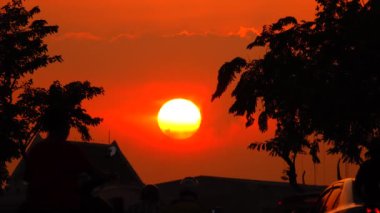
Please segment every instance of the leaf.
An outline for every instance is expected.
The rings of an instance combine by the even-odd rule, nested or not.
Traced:
[[[246,118],[247,120],[245,126],[247,127],[251,126],[254,122],[255,119],[250,115],[247,115]]]
[[[266,111],[265,111],[261,113],[258,120],[259,128],[261,132],[263,132],[267,131],[268,127],[268,119]]]
[[[218,78],[218,82],[216,90],[212,96],[212,101],[216,98],[220,97],[226,89],[230,83],[234,80],[237,73],[240,73],[242,68],[247,65],[247,62],[243,59],[239,57],[238,57],[229,62],[227,62],[219,69]]]

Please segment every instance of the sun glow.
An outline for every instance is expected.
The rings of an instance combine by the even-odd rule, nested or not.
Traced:
[[[199,108],[192,102],[188,100],[179,98],[177,99],[173,99],[165,103],[161,108],[158,114],[157,118],[158,124],[162,132],[167,135],[173,138],[178,139],[185,139],[190,137],[197,131],[200,126],[201,120],[201,114]]]

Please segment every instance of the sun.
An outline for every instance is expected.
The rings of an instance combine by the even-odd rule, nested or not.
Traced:
[[[167,135],[175,139],[185,139],[190,137],[199,129],[201,122],[201,114],[199,109],[194,103],[189,100],[180,98],[176,98],[168,101],[160,108],[157,118],[158,124],[162,132]]]

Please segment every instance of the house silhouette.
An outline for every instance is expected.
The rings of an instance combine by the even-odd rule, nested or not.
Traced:
[[[109,144],[81,142],[73,141],[68,141],[66,142],[71,143],[80,149],[93,168],[105,174],[112,176],[112,178],[104,184],[96,188],[93,193],[107,201],[115,208],[116,212],[122,212],[125,208],[139,199],[140,192],[144,184],[130,163],[121,151],[116,141]],[[25,160],[21,159],[8,181],[6,186],[4,195],[0,199],[0,208],[1,212],[16,212],[19,207],[25,200],[26,196],[27,184],[24,180],[25,168]],[[33,147],[37,144],[42,142],[42,139],[39,135],[32,143],[27,151],[27,153],[33,150]]]

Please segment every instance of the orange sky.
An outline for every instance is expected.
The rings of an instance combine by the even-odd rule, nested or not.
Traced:
[[[65,83],[76,80],[89,80],[94,84],[105,88],[105,95],[85,104],[90,113],[104,118],[104,123],[91,131],[95,142],[107,143],[110,130],[112,140],[116,140],[145,183],[154,183],[181,178],[187,176],[208,175],[280,181],[281,172],[286,166],[280,159],[270,157],[265,153],[249,151],[246,147],[252,141],[262,141],[273,135],[273,124],[268,133],[263,134],[259,132],[256,125],[247,129],[244,126],[244,119],[226,113],[232,101],[228,94],[211,103],[210,100],[217,83],[217,71],[222,64],[236,56],[240,56],[250,59],[261,56],[263,50],[249,51],[244,49],[264,24],[269,24],[283,16],[292,15],[300,19],[310,20],[314,14],[315,3],[311,0],[241,0],[237,1],[225,0],[141,0],[137,1],[115,0],[104,1],[96,0],[28,0],[27,5],[39,5],[42,11],[38,17],[60,26],[60,32],[48,39],[51,54],[62,54],[64,63],[50,65],[47,69],[39,70],[34,76],[36,85],[47,86],[55,79]],[[160,107],[165,101],[176,97],[189,98],[200,107],[203,117],[200,129],[192,138],[182,141],[170,139],[160,132],[156,120],[156,116]],[[318,183],[328,183],[335,178],[335,157],[332,166],[324,164],[317,167]],[[307,169],[306,179],[307,183],[313,183],[313,170],[309,157],[302,157],[297,167],[299,171]],[[79,140],[79,136],[74,132],[69,139]]]

